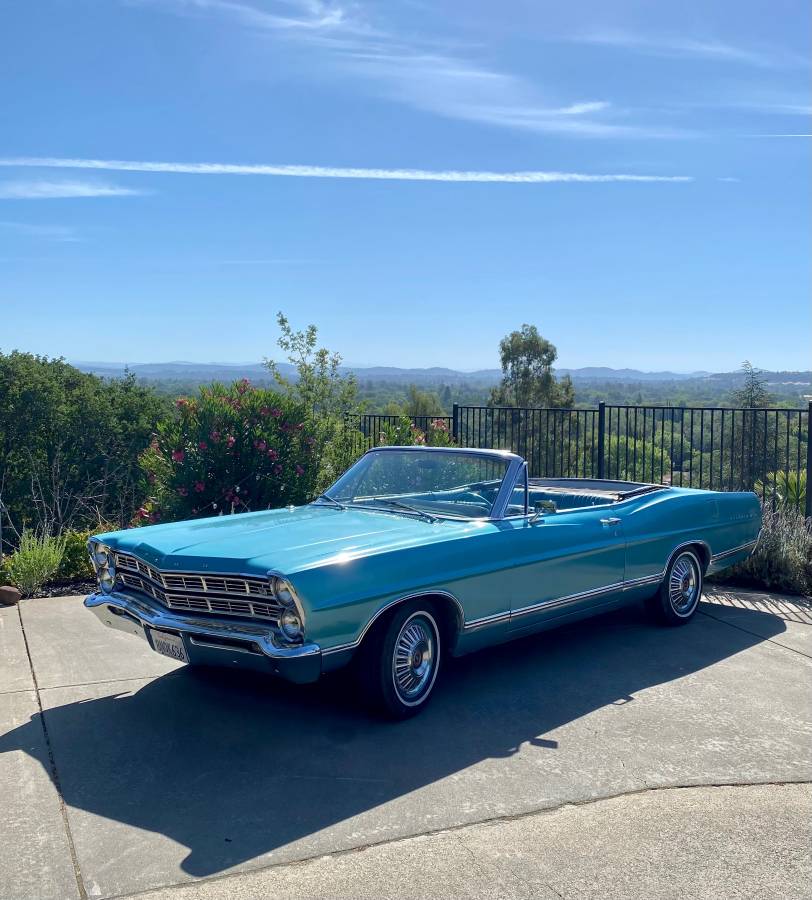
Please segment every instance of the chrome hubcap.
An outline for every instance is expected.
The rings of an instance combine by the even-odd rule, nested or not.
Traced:
[[[669,581],[669,599],[672,607],[678,615],[685,615],[691,612],[698,600],[699,592],[700,577],[696,562],[690,554],[684,554],[677,559],[672,569]]]
[[[399,695],[406,701],[413,701],[425,691],[432,681],[436,664],[437,654],[436,634],[432,622],[425,616],[417,614],[404,624],[396,640],[393,661],[394,684]]]

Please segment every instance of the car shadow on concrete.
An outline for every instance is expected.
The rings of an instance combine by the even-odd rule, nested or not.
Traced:
[[[394,724],[374,720],[357,704],[349,678],[335,676],[316,685],[298,687],[233,671],[178,669],[134,691],[46,707],[45,720],[66,805],[170,837],[190,850],[181,867],[192,876],[208,876],[240,864],[492,758],[512,756],[525,742],[557,754],[558,743],[547,734],[606,705],[631,701],[638,691],[692,674],[739,653],[784,630],[782,619],[753,609],[753,634],[741,627],[711,626],[704,616],[685,628],[665,629],[649,625],[638,608],[630,607],[580,624],[494,648],[449,663],[431,704],[416,719]],[[38,716],[0,738],[0,752],[37,747]],[[50,760],[39,760],[50,774]]]

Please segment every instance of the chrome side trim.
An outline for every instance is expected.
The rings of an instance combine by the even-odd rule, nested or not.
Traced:
[[[511,620],[516,617],[520,617],[538,611],[550,608],[569,605],[576,602],[609,593],[622,590],[624,582],[620,581],[601,587],[545,601],[538,603],[512,611],[510,615]]]
[[[501,623],[510,619],[510,612],[503,612],[479,618],[465,623],[463,630],[465,632],[472,631],[484,627]]]
[[[720,560],[744,551],[755,549],[758,542],[758,537],[756,539],[728,550],[715,554],[710,559],[711,564],[718,562]]]
[[[664,576],[665,570],[653,575],[639,577],[634,579],[625,580],[623,584],[623,591],[628,590],[647,585],[659,583]]]
[[[435,589],[429,589],[421,591],[414,592],[396,599],[386,604],[377,611],[365,626],[356,640],[343,644],[321,650],[323,656],[354,649],[360,644],[369,630],[378,618],[391,608],[399,604],[418,597],[441,596],[453,601],[457,609],[458,623],[460,630],[464,630],[464,610],[458,598],[448,591]]]

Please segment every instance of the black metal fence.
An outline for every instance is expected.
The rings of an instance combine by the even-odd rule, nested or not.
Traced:
[[[435,421],[450,432],[457,446],[510,449],[527,459],[531,477],[598,477],[724,490],[755,490],[766,504],[787,504],[804,508],[807,516],[812,515],[812,494],[806,490],[812,476],[812,445],[809,440],[812,403],[805,409],[778,409],[612,405],[601,403],[597,408],[575,409],[519,408],[454,405],[452,417],[423,416],[412,419],[414,427],[429,433]],[[370,414],[358,417],[357,448],[359,452],[387,440],[402,424],[401,417]]]

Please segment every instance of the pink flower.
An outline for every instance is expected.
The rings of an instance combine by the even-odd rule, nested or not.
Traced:
[[[305,470],[302,466],[297,464],[295,468],[295,470],[297,477],[298,477],[304,474]]]
[[[236,442],[236,440],[233,436],[229,435],[228,435],[226,439],[226,443],[229,448],[233,447]]]
[[[177,489],[177,492],[179,495],[184,497],[188,495],[188,489],[184,486],[182,486]]]
[[[283,413],[281,409],[277,407],[273,407],[270,411],[271,416],[277,418],[281,417]]]
[[[278,453],[275,449],[271,448],[267,452],[268,457],[272,460],[274,460],[278,459],[279,454]]]
[[[282,473],[283,469],[281,465],[278,464],[274,466],[273,470],[274,474],[278,475]]]
[[[266,417],[271,414],[271,409],[266,406],[262,406],[259,412],[261,416]]]
[[[267,448],[267,443],[263,440],[254,440],[254,447],[261,451],[265,451]]]
[[[183,397],[179,397],[175,402],[176,408],[182,409],[188,406],[189,402],[187,398]]]
[[[216,431],[211,432],[210,437],[213,443],[218,443],[220,440],[221,435],[220,432],[215,430]]]
[[[194,486],[194,490],[199,493],[204,491],[205,489],[205,485],[203,482],[197,481]]]
[[[185,458],[185,452],[181,449],[172,451],[171,457],[174,462],[182,463]]]
[[[208,449],[208,445],[206,441],[199,441],[198,446],[199,450],[204,451]]]
[[[250,381],[246,378],[239,381],[236,388],[239,394],[243,394],[249,389],[250,385]]]

